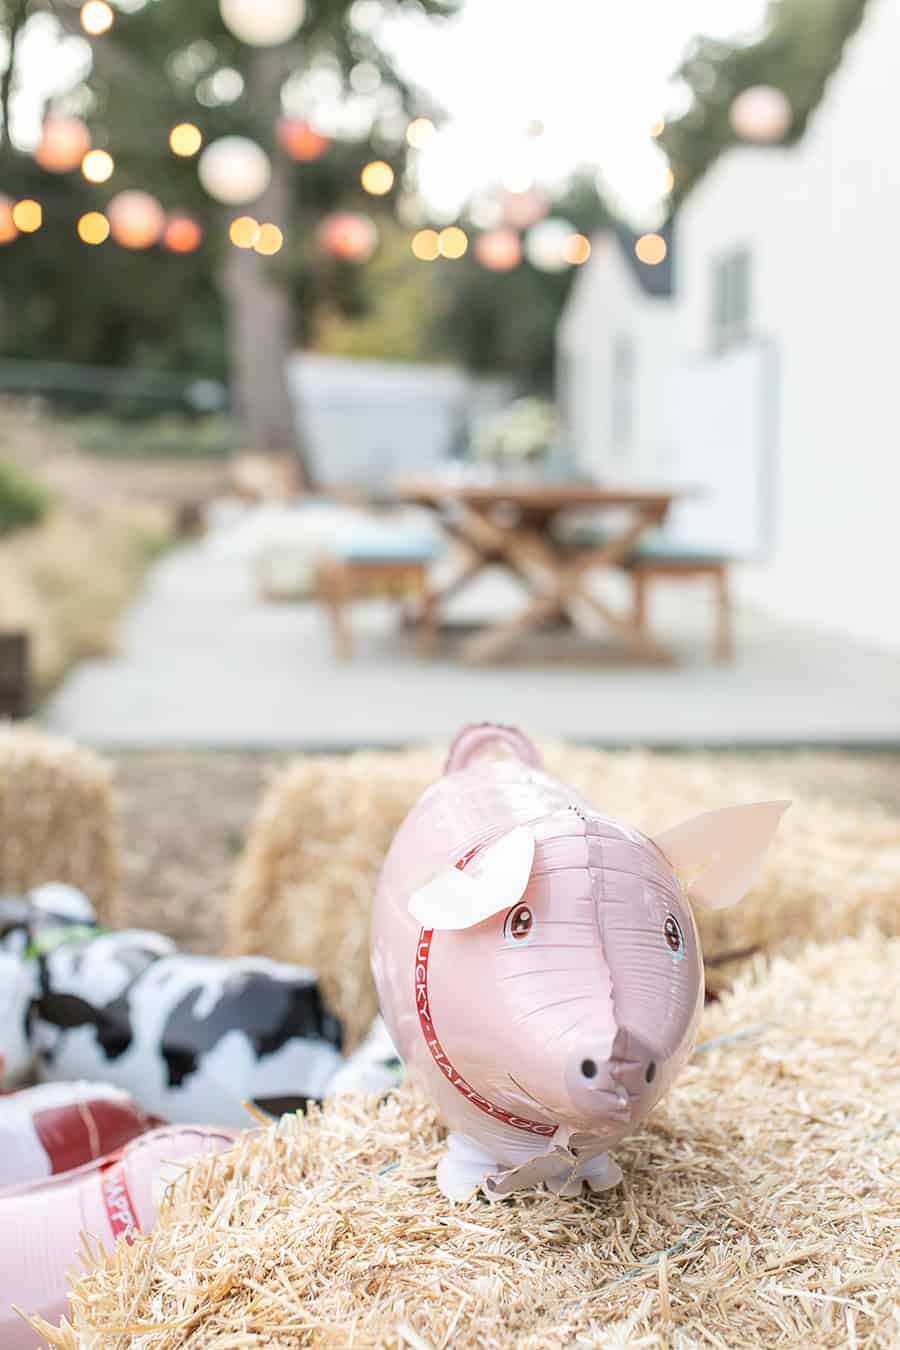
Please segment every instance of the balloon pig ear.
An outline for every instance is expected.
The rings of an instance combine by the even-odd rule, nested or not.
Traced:
[[[737,903],[755,882],[764,855],[775,834],[780,819],[790,803],[784,800],[721,809],[701,814],[655,837],[654,841],[675,869],[693,869],[694,877],[687,888],[692,898],[712,909],[726,908]]]
[[[514,904],[524,893],[528,885],[535,852],[535,838],[528,828],[518,827],[476,855],[464,870],[451,865],[412,894],[408,907],[409,913],[425,928],[437,930],[460,930],[469,928]]]

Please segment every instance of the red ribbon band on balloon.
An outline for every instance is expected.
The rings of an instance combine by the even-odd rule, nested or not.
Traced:
[[[102,1171],[101,1186],[103,1199],[114,1240],[123,1235],[130,1244],[139,1228],[138,1220],[129,1192],[123,1163],[120,1159],[122,1155],[113,1155]]]
[[[434,930],[422,928],[419,935],[414,962],[415,1003],[421,1030],[427,1046],[435,1062],[448,1081],[472,1105],[484,1113],[518,1130],[545,1137],[553,1136],[557,1126],[515,1115],[496,1105],[477,1092],[454,1067],[441,1044],[433,1024],[428,986],[429,962]],[[455,864],[460,871],[467,865],[480,849],[481,845],[473,848]]]

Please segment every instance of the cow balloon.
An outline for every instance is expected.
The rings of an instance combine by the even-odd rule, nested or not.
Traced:
[[[27,898],[0,897],[0,1006],[7,1004],[8,1024],[0,1029],[0,1042],[8,1041],[7,1071],[0,1066],[0,1082],[15,1083],[34,1067],[43,1081],[86,1080],[113,1084],[133,1095],[147,1111],[173,1122],[205,1121],[233,1128],[248,1124],[246,1100],[275,1115],[304,1106],[307,1100],[324,1098],[336,1071],[349,1067],[341,1052],[342,1027],[325,1007],[314,972],[261,957],[210,958],[178,952],[173,942],[159,933],[140,930],[105,932],[96,923],[88,898],[71,888],[55,884],[35,889]],[[388,1086],[397,1074],[384,1068],[381,1086]]]
[[[443,778],[428,789],[401,825],[383,866],[373,915],[372,968],[386,1024],[403,1060],[418,1072],[451,1133],[436,1175],[442,1192],[452,1199],[465,1199],[480,1187],[493,1199],[542,1182],[562,1196],[609,1188],[622,1178],[608,1151],[641,1122],[669,1089],[693,1049],[704,997],[703,959],[689,900],[717,908],[735,904],[752,883],[787,802],[762,803],[706,813],[653,838],[603,813],[542,769],[534,746],[518,730],[485,726],[467,728],[455,740]]]

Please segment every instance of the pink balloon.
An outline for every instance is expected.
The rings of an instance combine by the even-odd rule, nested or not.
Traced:
[[[16,1314],[13,1305],[55,1324],[65,1312],[68,1296],[67,1270],[78,1267],[83,1234],[94,1250],[98,1242],[108,1251],[119,1237],[151,1229],[156,1220],[159,1194],[164,1187],[168,1165],[229,1149],[235,1140],[232,1132],[196,1127],[166,1127],[148,1133],[129,1143],[121,1153],[31,1185],[0,1191],[0,1344],[4,1350],[34,1350],[45,1343]]]
[[[462,1200],[480,1185],[490,1197],[543,1182],[563,1195],[608,1188],[621,1178],[608,1150],[639,1124],[666,1093],[691,1054],[704,998],[703,960],[691,906],[674,867],[713,860],[699,893],[707,903],[733,903],[751,882],[784,807],[783,802],[708,813],[671,834],[678,860],[643,833],[606,815],[540,768],[536,750],[521,733],[504,727],[467,728],[455,741],[444,777],[427,790],[400,827],[385,862],[375,900],[371,961],[385,1022],[401,1056],[423,1081],[451,1132],[437,1177],[444,1194]],[[485,757],[499,747],[505,758]]]

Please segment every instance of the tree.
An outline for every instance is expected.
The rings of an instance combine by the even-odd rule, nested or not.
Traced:
[[[85,78],[58,99],[58,108],[85,110],[94,143],[111,151],[117,172],[103,187],[86,185],[77,173],[52,176],[15,150],[8,130],[19,77],[16,60],[29,26],[52,18],[59,35],[79,33],[78,12],[52,0],[0,0],[0,20],[11,58],[1,85],[3,187],[12,195],[37,197],[45,207],[45,228],[2,251],[0,269],[5,295],[4,350],[17,355],[53,354],[83,361],[216,373],[226,360],[247,446],[262,450],[298,449],[296,419],[286,382],[286,361],[294,341],[312,332],[320,306],[358,305],[362,279],[356,270],[319,257],[315,230],[326,213],[344,205],[388,218],[392,202],[365,197],[359,185],[359,169],[373,156],[389,161],[400,181],[406,166],[405,122],[424,111],[422,98],[401,76],[352,0],[309,0],[306,19],[296,41],[264,50],[243,45],[224,26],[216,0],[152,0],[117,14],[112,31],[92,41],[92,64]],[[266,150],[274,169],[268,190],[247,209],[284,229],[287,247],[273,259],[228,245],[226,229],[233,212],[214,207],[198,184],[194,161],[176,159],[167,147],[170,128],[181,120],[198,123],[207,142],[227,133],[249,136]],[[279,145],[277,131],[283,86],[327,72],[339,98],[351,99],[349,74],[363,65],[377,73],[378,88],[367,101],[370,121],[351,139],[338,136],[317,162],[294,164]],[[74,231],[82,211],[103,208],[115,193],[130,186],[150,190],[169,208],[186,208],[206,226],[206,240],[198,252],[180,256],[83,246]],[[389,14],[404,10],[440,17],[451,13],[457,0],[374,0],[376,10]],[[373,0],[362,6],[371,21]]]
[[[673,204],[677,207],[723,149],[738,141],[728,119],[733,99],[743,90],[756,85],[773,85],[788,96],[794,115],[787,142],[801,139],[810,116],[822,98],[829,79],[840,63],[845,43],[861,23],[867,0],[771,0],[767,32],[759,42],[748,45],[735,45],[701,36],[694,41],[679,72],[692,92],[692,103],[685,115],[668,124],[659,140],[669,157],[675,180]]]

